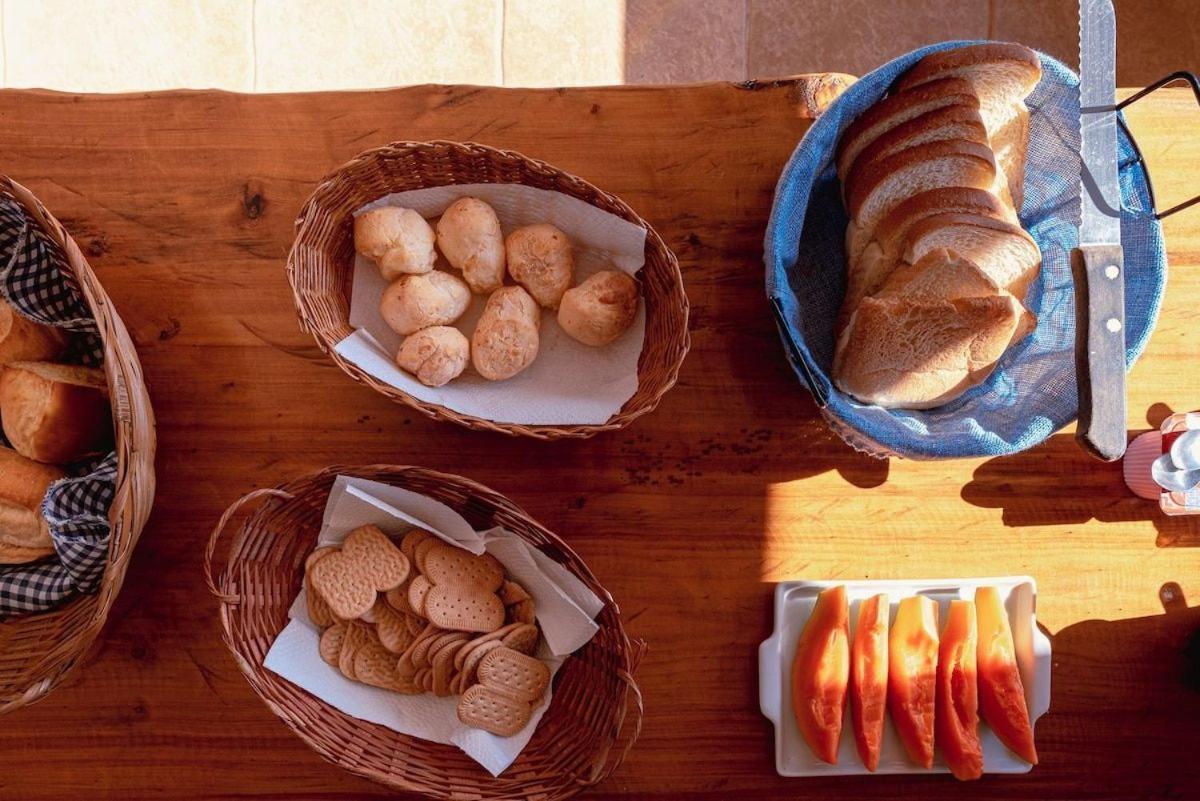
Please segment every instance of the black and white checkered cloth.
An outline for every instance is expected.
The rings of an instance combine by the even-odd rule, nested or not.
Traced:
[[[96,460],[68,467],[68,477],[51,485],[42,507],[57,554],[34,564],[0,566],[0,618],[50,610],[76,594],[96,591],[106,566],[110,532],[108,513],[115,491],[117,461],[115,452]],[[71,331],[72,345],[64,360],[96,367],[103,363],[103,343],[60,248],[8,193],[0,192],[0,292],[18,313],[34,321]]]

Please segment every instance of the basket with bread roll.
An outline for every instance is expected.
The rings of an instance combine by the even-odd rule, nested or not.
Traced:
[[[0,638],[8,643],[0,673],[0,713],[34,702],[64,679],[96,637],[122,581],[129,555],[149,513],[153,495],[153,419],[137,356],[121,321],[74,241],[30,192],[7,178],[0,178]]]
[[[851,445],[874,456],[925,459],[1007,455],[1035,445],[1077,417],[1074,288],[1069,254],[1079,241],[1079,80],[1064,64],[1016,43],[949,42],[924,48],[886,64],[851,86],[808,131],[781,176],[766,240],[767,290],[791,366],[811,391],[827,423]],[[1165,254],[1147,177],[1127,130],[1120,129],[1123,240],[1126,254],[1126,338],[1129,363],[1141,352],[1153,328],[1165,284]]]
[[[675,380],[688,346],[688,305],[676,259],[651,227],[619,199],[546,164],[515,153],[469,143],[405,142],[367,151],[325,178],[301,211],[287,268],[302,326],[349,376],[431,417],[478,429],[547,439],[584,437],[621,427],[653,409]]]

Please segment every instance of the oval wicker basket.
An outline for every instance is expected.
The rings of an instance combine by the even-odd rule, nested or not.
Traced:
[[[249,493],[230,506],[213,531],[206,551],[205,568],[209,588],[219,600],[223,638],[254,691],[304,741],[326,759],[347,770],[393,788],[445,799],[564,799],[605,779],[617,768],[639,735],[642,719],[642,696],[633,676],[645,645],[626,636],[616,603],[570,547],[503,496],[469,479],[417,467],[381,466],[330,467],[282,485]],[[301,586],[303,561],[315,545],[330,488],[340,473],[400,486],[445,503],[463,515],[477,531],[501,525],[539,547],[581,579],[605,604],[597,619],[600,629],[589,643],[569,658],[556,676],[553,699],[528,746],[501,776],[493,777],[456,747],[426,741],[347,715],[264,668],[263,663],[270,646],[288,621],[288,609]],[[241,507],[259,498],[269,498],[236,530],[225,567],[217,574],[212,563],[219,539]]]
[[[547,164],[516,153],[473,143],[437,142],[400,142],[366,151],[325,177],[305,204],[296,220],[296,236],[286,267],[302,329],[312,334],[320,348],[352,378],[436,420],[448,420],[470,428],[545,439],[585,438],[602,431],[619,429],[655,408],[674,383],[689,347],[688,304],[677,259],[654,229],[620,199]],[[646,229],[645,262],[639,274],[646,306],[646,334],[638,365],[638,387],[620,411],[603,424],[559,426],[498,423],[425,402],[375,378],[334,352],[335,345],[354,331],[349,322],[349,299],[354,263],[352,211],[389,193],[438,186],[475,183],[508,183],[565,193]]]
[[[118,463],[115,496],[109,514],[111,529],[108,562],[98,593],[79,596],[51,612],[13,618],[0,624],[0,713],[6,713],[40,700],[78,667],[103,626],[111,606],[122,585],[132,551],[149,516],[155,492],[154,458],[156,447],[155,422],[139,359],[126,327],[76,243],[51,213],[24,186],[0,175],[0,191],[7,190],[62,248],[87,304],[95,317],[104,346],[105,369],[110,394]]]

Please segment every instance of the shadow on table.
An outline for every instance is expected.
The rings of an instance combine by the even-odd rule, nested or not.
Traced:
[[[1003,524],[1012,527],[1079,524],[1094,520],[1111,523],[1152,521],[1158,533],[1156,544],[1160,547],[1200,547],[1200,518],[1193,516],[1167,516],[1156,503],[1134,496],[1124,482],[1121,463],[1103,463],[1085,453],[1076,442],[1073,434],[1056,434],[1037,447],[1018,454],[988,460],[976,469],[971,481],[962,488],[961,497],[977,507],[1002,509]],[[1157,427],[1172,410],[1156,403],[1147,412],[1148,425]]]
[[[1193,758],[1200,741],[1200,606],[1188,607],[1174,581],[1159,591],[1169,610],[1162,614],[1119,620],[1086,620],[1066,627],[1052,637],[1053,658],[1052,699],[1050,713],[1038,723],[1037,736],[1042,762],[1034,772],[1079,776],[1085,764],[1091,789],[1104,788],[1106,798],[1150,797],[1148,781],[1160,786],[1155,798],[1200,798],[1200,771],[1179,761]]]

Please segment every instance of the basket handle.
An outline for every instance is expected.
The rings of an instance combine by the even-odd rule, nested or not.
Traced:
[[[1156,219],[1161,220],[1200,203],[1200,194],[1159,213],[1149,170],[1140,148],[1121,115],[1117,115],[1118,123],[1127,135],[1135,153],[1135,163],[1141,164],[1146,175],[1151,209]],[[1200,104],[1200,78],[1195,74],[1185,70],[1172,73],[1149,85],[1116,105],[1115,110],[1119,112],[1149,95],[1170,84],[1183,81],[1189,84],[1198,104]]]
[[[245,505],[266,496],[270,496],[290,500],[294,498],[292,494],[276,489],[259,489],[242,496],[226,509],[209,536],[204,555],[204,572],[207,585],[211,593],[223,603],[230,604],[236,604],[240,600],[237,596],[222,592],[214,579],[213,560],[217,544],[233,516]]]
[[[628,717],[628,707],[631,703],[636,705],[636,714],[632,729],[625,738],[625,743],[614,755],[612,749],[608,749],[596,763],[590,776],[580,780],[580,785],[593,786],[606,780],[623,762],[638,739],[642,728],[644,710],[642,693],[639,686],[633,677],[644,656],[647,649],[645,641],[639,639],[630,641],[631,650],[628,670],[618,669],[616,673],[619,680],[625,685],[628,692],[626,698],[627,714],[623,717],[613,742],[621,740]]]

